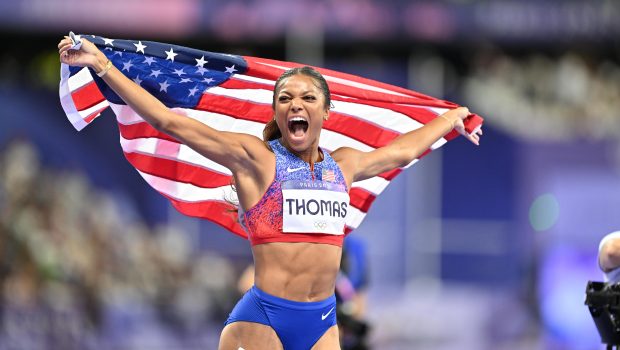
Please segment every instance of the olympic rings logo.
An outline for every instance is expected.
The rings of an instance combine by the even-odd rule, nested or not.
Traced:
[[[325,229],[327,226],[327,222],[323,221],[315,221],[314,224],[315,228],[319,230],[325,230]]]

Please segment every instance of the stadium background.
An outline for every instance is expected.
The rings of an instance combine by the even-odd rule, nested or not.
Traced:
[[[595,264],[599,239],[620,227],[620,21],[620,3],[613,1],[395,1],[361,0],[335,1],[253,1],[23,0],[0,3],[0,270],[0,349],[183,349],[214,348],[225,317],[237,300],[236,281],[251,258],[248,243],[212,224],[181,216],[147,185],[123,158],[112,113],[108,110],[92,126],[77,134],[64,116],[58,98],[59,67],[56,44],[69,30],[115,38],[163,41],[207,50],[307,63],[391,83],[465,105],[487,119],[480,148],[459,139],[449,143],[394,180],[376,202],[355,235],[367,244],[369,271],[367,320],[372,324],[371,343],[375,349],[600,349],[598,334],[583,303],[586,281],[603,279]]]

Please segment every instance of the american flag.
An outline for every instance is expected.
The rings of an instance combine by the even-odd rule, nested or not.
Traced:
[[[334,182],[335,180],[335,174],[334,170],[324,169],[322,169],[322,176],[321,180],[323,181]]]
[[[264,125],[272,116],[271,104],[274,82],[284,70],[301,64],[260,58],[208,52],[180,46],[148,41],[111,39],[97,36],[83,36],[98,46],[121,72],[155,96],[167,106],[219,130],[247,133],[261,138]],[[230,201],[236,198],[231,183],[231,174],[228,169],[202,156],[177,140],[154,129],[129,107],[90,69],[61,65],[60,100],[67,117],[76,129],[80,130],[88,125],[109,106],[115,112],[120,132],[120,141],[125,157],[150,186],[167,198],[177,210],[186,215],[208,219],[243,237],[248,237],[239,223]],[[333,107],[329,120],[324,123],[320,146],[330,152],[345,145],[367,152],[385,145],[401,134],[414,130],[448,110],[459,106],[453,103],[387,84],[322,68],[317,68],[327,80],[332,94]],[[358,228],[374,200],[403,169],[396,169],[370,179],[353,183],[350,190],[351,208],[347,217],[347,232]],[[474,132],[482,125],[482,118],[474,114],[465,121],[468,132]],[[459,135],[453,131],[435,143],[420,158]]]

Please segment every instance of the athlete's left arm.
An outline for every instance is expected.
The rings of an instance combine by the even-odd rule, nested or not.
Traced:
[[[434,143],[453,129],[457,130],[461,134],[473,143],[479,146],[479,139],[482,134],[481,130],[471,135],[466,132],[463,121],[469,114],[469,110],[463,106],[451,110],[425,124],[424,126],[395,138],[390,144],[369,152],[364,152],[348,147],[339,148],[333,152],[332,156],[339,165],[346,179],[348,187],[353,182],[370,178],[378,175],[386,171],[405,166],[417,158]]]

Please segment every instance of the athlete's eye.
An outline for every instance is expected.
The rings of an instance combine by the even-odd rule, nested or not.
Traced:
[[[279,102],[285,102],[291,99],[289,98],[291,97],[285,96],[279,96],[278,99]]]
[[[304,100],[311,101],[317,100],[316,99],[316,97],[312,95],[306,95],[305,97],[304,95]]]

